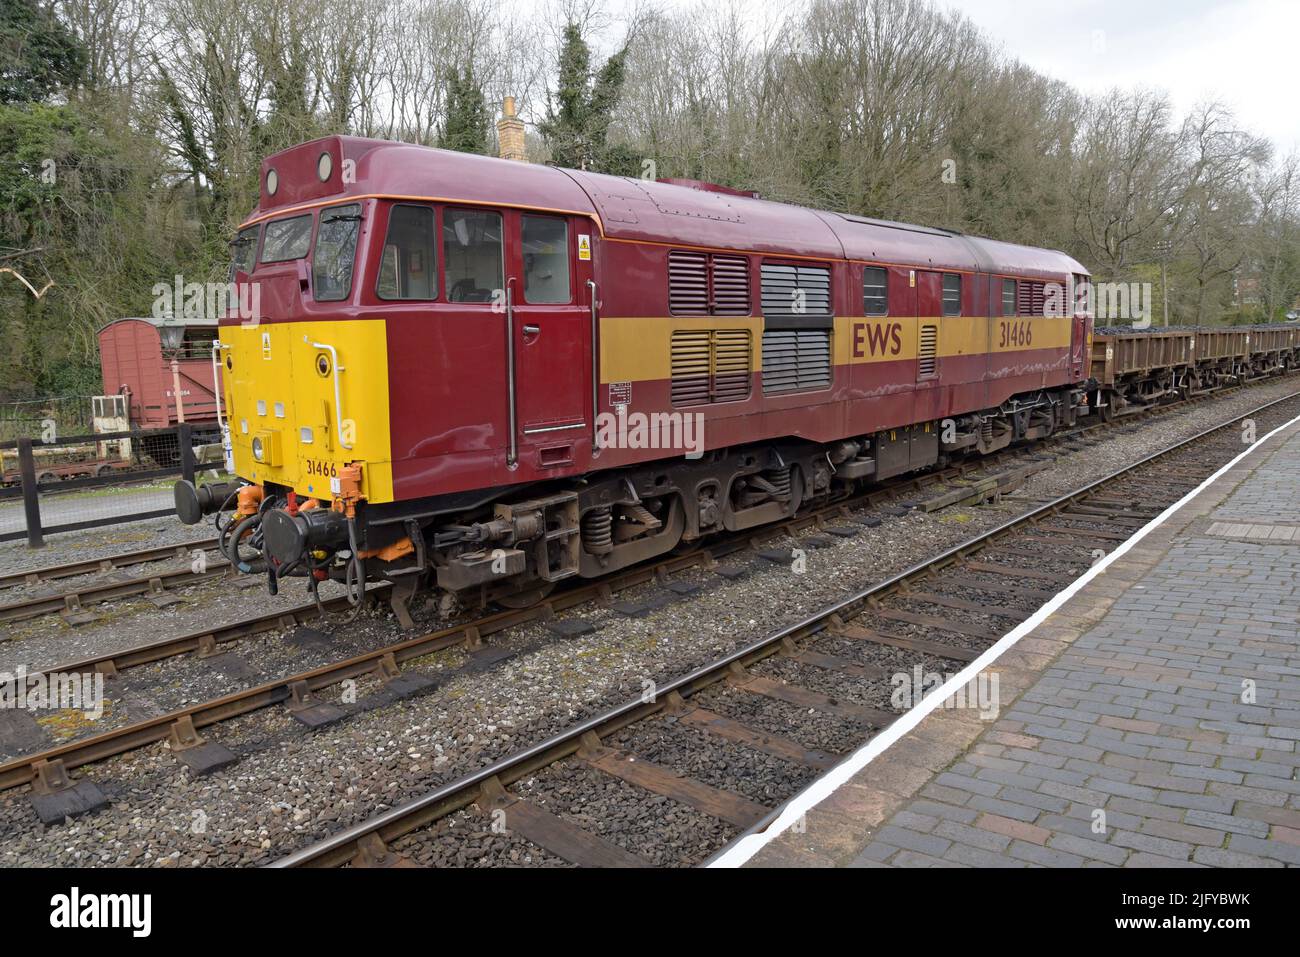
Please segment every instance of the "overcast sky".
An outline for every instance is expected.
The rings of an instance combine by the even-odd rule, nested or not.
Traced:
[[[962,12],[1009,54],[1088,93],[1140,85],[1168,90],[1180,115],[1202,100],[1214,99],[1233,107],[1245,128],[1269,138],[1282,153],[1300,149],[1300,0],[931,0],[939,5]],[[796,4],[779,0],[737,0],[741,5],[754,11],[754,24],[781,14]],[[652,6],[682,9],[711,0],[648,0]],[[608,0],[612,11],[640,5],[637,0]]]
[[[1300,0],[937,0],[943,6],[961,11],[1010,53],[1040,71],[1065,80],[1088,93],[1138,85],[1167,89],[1180,113],[1208,98],[1232,105],[1246,128],[1270,138],[1282,153],[1300,148]]]

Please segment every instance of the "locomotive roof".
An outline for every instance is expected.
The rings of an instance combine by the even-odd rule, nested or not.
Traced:
[[[561,211],[595,217],[607,239],[754,252],[797,258],[859,260],[957,270],[1045,276],[1088,272],[1077,261],[1061,252],[973,237],[950,231],[805,208],[709,188],[592,173],[372,139],[336,136],[306,143],[266,158],[262,171],[261,204],[253,219],[265,218],[300,205],[334,202],[352,197],[397,197],[455,201]],[[317,174],[317,163],[326,151],[332,156],[332,170],[324,182]],[[280,185],[275,196],[267,195],[267,173],[275,168]],[[350,182],[344,182],[344,166],[352,166]]]

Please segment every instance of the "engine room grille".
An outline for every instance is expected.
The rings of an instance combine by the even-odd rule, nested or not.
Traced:
[[[712,315],[748,315],[750,310],[749,299],[749,263],[745,257],[714,255],[712,259]],[[743,333],[748,343],[748,332]]]
[[[1045,283],[1021,280],[1018,284],[1018,315],[1026,317],[1040,317],[1045,315]]]
[[[707,314],[708,296],[707,254],[673,250],[669,255],[669,279],[670,307],[673,314],[690,313]]]
[[[937,352],[938,326],[931,324],[923,324],[920,328],[918,355],[918,376],[923,377],[935,375],[937,368]]]
[[[831,378],[830,329],[778,329],[765,331],[763,335],[763,390],[765,394],[775,394],[822,389],[830,386]]]
[[[764,263],[761,268],[762,295],[762,307],[765,315],[831,315],[830,271],[828,267]]]
[[[749,397],[752,368],[751,333],[747,330],[680,330],[673,333],[671,344],[671,400],[673,405],[690,405],[744,400]]]
[[[669,254],[669,290],[670,310],[674,314],[719,315],[748,315],[750,311],[749,290],[749,261],[743,256],[718,255],[673,249]]]

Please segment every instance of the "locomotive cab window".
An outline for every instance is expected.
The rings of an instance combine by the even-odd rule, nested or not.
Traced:
[[[313,215],[308,214],[272,221],[266,226],[261,259],[262,263],[272,263],[290,261],[304,257],[310,249],[313,223]]]
[[[232,258],[229,274],[229,281],[234,282],[238,272],[243,272],[250,275],[253,271],[257,249],[258,227],[254,226],[240,231],[230,245]]]
[[[526,302],[535,304],[568,303],[571,298],[570,290],[568,225],[565,220],[546,216],[522,215],[522,250],[524,273],[524,297]]]
[[[357,242],[360,230],[361,208],[358,203],[322,210],[313,257],[313,296],[318,301],[340,301],[348,298],[351,292]]]
[[[1016,314],[1017,308],[1017,302],[1016,281],[1012,279],[1004,279],[1002,282],[1002,316],[1012,316]]]
[[[868,316],[888,316],[887,278],[887,270],[879,267],[864,267],[863,276],[863,292],[864,314]]]
[[[240,296],[234,285],[238,273],[252,274],[257,251],[258,227],[254,226],[240,231],[230,245],[232,256],[228,279],[230,286],[227,306],[231,310],[238,310],[240,306]]]
[[[491,303],[497,291],[503,289],[502,216],[496,212],[448,209],[444,212],[443,235],[444,265],[448,300],[453,302],[474,303]]]
[[[390,210],[388,228],[376,289],[377,298],[388,300],[431,300],[437,298],[437,282],[434,234],[434,209],[424,206],[396,205]]]
[[[945,274],[943,278],[943,293],[942,302],[943,310],[942,314],[946,317],[962,315],[961,302],[961,276],[957,274]]]

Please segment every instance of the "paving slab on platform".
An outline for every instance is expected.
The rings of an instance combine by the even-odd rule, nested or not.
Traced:
[[[1000,713],[987,719],[972,709],[936,709],[750,859],[749,866],[1177,866],[1300,866],[1300,443],[1300,423],[1269,439],[1144,537],[985,670],[998,675]]]

